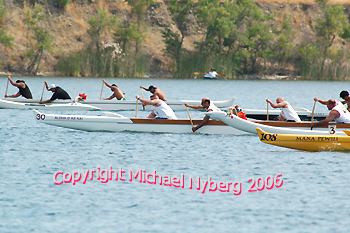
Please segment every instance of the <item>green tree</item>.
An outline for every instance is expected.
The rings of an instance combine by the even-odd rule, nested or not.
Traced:
[[[145,37],[144,28],[144,22],[142,19],[145,13],[149,6],[155,2],[154,0],[126,0],[126,1],[131,7],[131,14],[135,19],[136,23],[131,23],[129,22],[125,25],[130,25],[130,29],[133,29],[137,31],[130,34],[134,34],[133,38],[135,41],[135,54],[137,54],[139,49],[139,47],[143,42]]]
[[[178,55],[178,48],[181,47],[180,43],[182,42],[179,40],[180,36],[178,33],[172,31],[168,28],[167,28],[163,30],[163,35],[161,36],[165,39],[164,40],[166,46],[164,50],[162,50],[170,55],[170,57],[171,57],[176,60]]]
[[[138,26],[135,24],[129,21],[125,21],[124,23],[120,22],[115,25],[117,25],[114,29],[114,36],[116,41],[120,43],[122,48],[123,52],[127,52],[127,48],[130,43],[134,41],[138,41],[140,42],[142,41],[144,37],[143,38],[144,35],[139,33]]]
[[[275,59],[279,65],[279,68],[283,68],[286,63],[292,59],[293,39],[294,29],[291,23],[291,17],[288,15],[284,15],[283,18],[282,26],[281,30],[276,33],[280,35],[279,36],[277,40],[273,46],[273,50],[275,51],[274,55]]]
[[[196,12],[199,22],[201,28],[206,30],[206,35],[205,39],[200,48],[200,52],[201,54],[206,46],[210,49],[215,49],[216,47],[216,52],[220,53],[222,50],[222,46],[225,38],[228,38],[231,33],[236,30],[235,20],[236,16],[236,5],[229,1],[222,2],[219,0],[198,0],[198,7],[195,12]]]
[[[69,2],[69,0],[57,0],[57,3],[59,8],[64,10],[68,4]]]
[[[224,44],[230,47],[230,51],[234,54],[233,59],[237,62],[241,64],[241,72],[245,73],[256,72],[260,71],[261,64],[265,62],[265,69],[267,60],[271,57],[272,51],[271,47],[273,42],[275,29],[271,25],[269,22],[273,18],[273,14],[264,13],[252,0],[237,0],[232,3],[237,5],[235,9],[237,15],[234,21],[237,29],[231,31],[231,35],[226,39]]]
[[[27,70],[31,73],[36,65],[38,65],[33,73],[35,74],[38,72],[41,61],[42,56],[44,51],[51,52],[54,44],[51,34],[47,30],[43,22],[46,18],[46,14],[43,11],[43,6],[39,5],[40,4],[35,4],[33,12],[29,9],[24,13],[26,17],[25,21],[29,28],[34,34],[31,38],[35,45],[29,45],[29,50],[27,54],[30,57],[32,57],[32,63],[28,66]]]
[[[7,28],[5,25],[7,12],[6,8],[4,6],[3,1],[0,1],[0,43],[4,45],[6,49],[6,47],[11,47],[13,46],[12,42],[14,39],[13,37],[9,36],[8,36],[6,32]]]
[[[90,24],[90,28],[86,31],[90,36],[91,39],[95,45],[98,51],[100,51],[100,46],[102,41],[101,37],[109,32],[113,24],[114,25],[117,21],[117,20],[115,16],[109,16],[108,11],[100,10],[102,9],[97,9],[97,16],[89,19],[88,22]]]
[[[176,64],[179,65],[180,63],[180,58],[183,41],[185,37],[186,25],[188,21],[188,16],[193,9],[194,5],[193,0],[185,0],[181,1],[175,0],[169,0],[169,5],[168,9],[172,16],[172,18],[180,32],[180,34],[174,33],[170,33],[167,27],[163,32],[163,37],[166,44],[166,50],[168,54],[175,58]]]
[[[349,25],[347,17],[344,13],[343,6],[337,5],[332,5],[334,6],[328,4],[328,0],[317,0],[316,2],[321,6],[322,12],[322,16],[315,21],[315,27],[316,33],[319,39],[319,43],[325,56],[329,55],[329,49],[332,45],[336,35],[340,36],[346,39],[350,37],[349,30]]]

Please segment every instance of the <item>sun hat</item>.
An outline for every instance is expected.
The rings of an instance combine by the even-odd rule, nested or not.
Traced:
[[[56,88],[56,85],[55,84],[51,84],[49,87],[49,90],[53,88]]]

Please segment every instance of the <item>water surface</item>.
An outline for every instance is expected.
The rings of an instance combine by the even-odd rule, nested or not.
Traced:
[[[184,134],[120,133],[87,132],[55,127],[35,122],[33,111],[23,110],[0,109],[0,136],[0,232],[195,232],[347,232],[350,226],[349,169],[349,153],[323,152],[311,153],[276,147],[261,143],[257,136],[239,136]],[[222,100],[236,97],[236,103],[243,108],[266,109],[266,98],[275,99],[281,95],[294,106],[312,109],[313,97],[339,99],[339,92],[348,88],[346,82],[268,81],[226,80],[203,80],[105,79],[110,83],[116,83],[125,93],[129,100],[142,93],[138,87],[153,85],[160,87],[170,100],[210,98],[214,100]],[[157,172],[160,176],[185,177],[184,189],[131,181],[111,181],[104,183],[96,179],[92,181],[55,185],[53,179],[55,173],[61,171],[65,173],[81,170],[109,169],[143,170],[149,173]],[[102,83],[100,79],[86,78],[45,78],[49,82],[61,86],[73,97],[84,91],[90,99],[99,99]],[[207,191],[203,194],[198,190],[189,188],[190,176],[207,180],[209,176],[215,182],[224,181],[242,184],[241,194],[235,196],[233,192]],[[283,187],[254,192],[248,192],[251,185],[248,180],[283,174]],[[40,99],[44,78],[24,78],[31,89],[34,97]],[[203,118],[203,112],[191,111],[192,118]],[[5,93],[6,79],[0,78],[0,87]],[[125,116],[134,116],[134,111],[122,111]],[[316,111],[327,111],[323,105],[317,105]],[[187,112],[175,112],[180,117],[187,118]],[[111,94],[105,86],[103,93],[104,98]],[[9,87],[8,94],[17,92],[15,88]],[[138,116],[147,116],[150,112],[139,112]],[[50,98],[51,92],[45,92],[44,98]],[[148,98],[149,92],[142,92]]]

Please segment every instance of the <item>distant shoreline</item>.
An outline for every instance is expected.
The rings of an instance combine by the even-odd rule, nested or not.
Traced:
[[[243,75],[233,78],[219,78],[219,80],[271,80],[302,80],[300,76],[290,76],[270,75]],[[40,72],[36,75],[30,75],[25,73],[9,72],[0,72],[0,77],[6,77],[10,75],[11,76],[24,77],[28,76],[33,77],[61,77],[82,78],[94,78],[94,77],[70,76],[62,76],[57,73],[59,72]],[[144,77],[138,77],[136,78],[145,79],[151,78],[172,79],[177,79],[179,78],[174,78],[170,76],[166,77],[166,75],[161,75],[159,76],[155,74],[150,74]],[[197,76],[197,78],[182,78],[185,79],[202,79],[201,77]],[[96,78],[110,78],[108,77],[95,77]],[[110,77],[112,78],[119,78],[117,77]]]

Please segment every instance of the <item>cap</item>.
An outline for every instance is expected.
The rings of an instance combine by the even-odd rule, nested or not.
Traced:
[[[50,86],[49,84],[49,90],[53,88],[56,88],[56,85],[55,84],[51,84]]]
[[[150,90],[151,89],[156,89],[158,87],[154,87],[152,84],[151,87],[150,85],[148,89]]]

